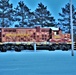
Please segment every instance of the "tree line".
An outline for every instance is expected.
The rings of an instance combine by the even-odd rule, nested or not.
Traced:
[[[66,7],[61,8],[62,12],[60,13],[59,14],[60,18],[59,16],[58,21],[57,23],[55,19],[54,17],[54,15],[53,17],[49,10],[47,10],[47,6],[46,6],[42,3],[38,3],[38,7],[34,10],[36,11],[31,12],[31,8],[30,10],[28,6],[27,8],[27,6],[23,1],[19,1],[16,7],[14,8],[12,3],[9,3],[9,0],[0,0],[0,27],[14,27],[12,26],[17,27],[33,27],[39,25],[42,27],[54,27],[52,26],[56,27],[60,27],[60,29],[66,33],[70,33],[70,4],[68,3],[64,6]],[[73,4],[72,7],[73,17],[72,15],[73,19],[73,25],[76,26],[76,9]]]

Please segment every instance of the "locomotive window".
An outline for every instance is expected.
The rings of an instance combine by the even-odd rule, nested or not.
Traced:
[[[59,31],[57,31],[56,33],[58,36],[59,32]]]
[[[57,35],[55,31],[54,34],[55,35]]]
[[[55,31],[54,34],[54,35],[58,35],[59,33],[59,31]]]

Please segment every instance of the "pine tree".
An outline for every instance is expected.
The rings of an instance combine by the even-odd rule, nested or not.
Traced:
[[[70,22],[70,4],[68,2],[63,9],[62,7],[62,13],[58,13],[60,14],[58,15],[62,17],[57,20],[59,21],[58,25],[61,25],[58,27],[62,28],[60,29],[66,33],[70,33],[70,27],[71,29]],[[72,5],[72,9],[73,17],[73,24],[75,27],[76,23],[76,14],[74,5]]]
[[[30,21],[32,13],[31,15],[30,10],[26,5],[25,5],[23,1],[19,1],[21,2],[18,2],[18,4],[16,8],[15,9],[15,16],[14,14],[16,22],[20,24],[14,25],[17,27],[26,27],[31,26]]]
[[[13,8],[12,10],[13,5],[11,4],[9,4],[9,0],[0,0],[0,27],[8,27],[12,25],[13,19]]]
[[[45,6],[41,3],[38,4],[38,9],[37,7],[34,13],[35,14],[35,18],[34,21],[36,25],[41,25],[41,27],[48,26],[46,27],[55,26],[55,21],[54,17],[52,17],[50,13],[47,9],[47,6]]]
[[[27,27],[34,27],[35,23],[34,21],[35,17],[34,12],[29,12],[28,19],[28,23]]]

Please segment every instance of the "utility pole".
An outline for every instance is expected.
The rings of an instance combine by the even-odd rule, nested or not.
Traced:
[[[74,55],[74,48],[73,35],[73,25],[72,12],[72,0],[70,0],[70,20],[71,32],[71,40],[72,38],[71,48],[72,50],[71,51],[73,57]]]

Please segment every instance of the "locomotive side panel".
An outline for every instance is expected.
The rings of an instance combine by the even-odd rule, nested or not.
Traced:
[[[35,27],[37,28],[2,28],[2,34],[1,39],[2,37],[2,42],[43,42],[48,40],[50,35],[49,34],[49,28],[41,28],[37,27],[39,28]]]
[[[62,31],[60,30],[53,30],[49,33],[50,28],[41,28],[37,27],[39,28],[35,27],[37,28],[2,28],[0,34],[1,34],[0,37],[0,41],[5,42],[44,42],[50,40],[51,44],[53,42],[60,42],[62,43],[67,42],[65,43],[70,42],[71,42],[71,39],[70,34],[62,34]]]
[[[16,37],[15,38],[16,29],[12,28],[2,28],[2,42],[11,42],[15,41]],[[13,37],[13,35],[14,35],[14,36]]]

